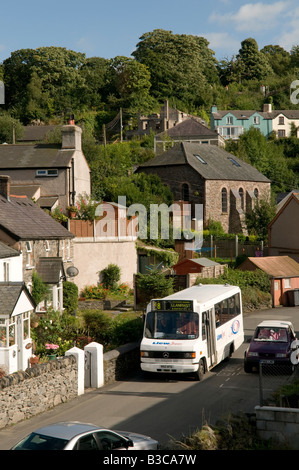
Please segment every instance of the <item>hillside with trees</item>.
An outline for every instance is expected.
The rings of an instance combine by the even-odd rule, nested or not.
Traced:
[[[97,199],[116,200],[118,195],[127,195],[128,204],[138,202],[147,205],[150,200],[169,203],[171,196],[158,179],[134,175],[134,167],[153,157],[153,135],[126,143],[126,130],[136,124],[138,114],[159,113],[161,105],[167,98],[170,106],[203,118],[209,124],[210,107],[214,104],[220,109],[251,109],[262,110],[264,102],[271,102],[274,109],[298,109],[290,100],[290,84],[299,77],[299,46],[294,45],[289,53],[278,45],[268,45],[260,49],[254,38],[243,39],[237,56],[217,60],[206,39],[198,36],[174,34],[170,31],[156,29],[141,36],[131,57],[118,56],[111,59],[96,57],[87,58],[85,54],[60,47],[44,47],[14,51],[0,66],[0,78],[5,84],[5,105],[0,106],[0,143],[11,141],[13,126],[17,139],[21,134],[23,126],[31,123],[64,124],[70,114],[74,114],[76,121],[83,129],[83,149],[92,171],[93,197]],[[257,131],[253,129],[243,135],[238,142],[227,142],[227,150],[250,163],[272,180],[272,193],[286,192],[299,186],[299,146],[297,137],[278,139],[274,136],[267,140]],[[47,141],[59,142],[59,132],[47,137]],[[107,144],[104,140],[103,125],[106,131]]]

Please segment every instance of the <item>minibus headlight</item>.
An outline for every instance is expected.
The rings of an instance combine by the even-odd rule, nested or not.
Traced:
[[[194,352],[185,352],[184,355],[185,358],[188,359],[192,359],[196,358],[196,353]]]
[[[141,351],[141,357],[149,357],[149,352],[147,351]]]

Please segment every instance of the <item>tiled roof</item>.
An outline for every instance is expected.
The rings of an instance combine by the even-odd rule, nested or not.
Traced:
[[[64,275],[64,270],[63,265],[62,258],[58,257],[40,257],[37,266],[37,273],[40,275],[43,282],[49,284],[59,284],[61,274]]]
[[[0,283],[0,315],[4,316],[12,314],[15,307],[19,299],[22,292],[24,291],[30,300],[34,309],[35,304],[28,290],[23,282],[9,282],[7,283]]]
[[[273,119],[282,114],[289,119],[299,119],[299,110],[276,110],[270,111],[248,110],[217,110],[216,112],[212,112],[214,119],[221,119],[225,116],[229,114],[233,115],[239,120],[243,120],[248,119],[254,114],[258,114],[265,119]]]
[[[203,138],[212,137],[218,138],[218,133],[215,131],[210,129],[204,125],[194,118],[190,118],[185,120],[164,132],[157,135],[156,138],[162,138],[166,134],[173,138],[192,136],[202,136]]]
[[[10,257],[19,256],[20,254],[20,252],[6,245],[2,242],[0,242],[0,259],[8,258]]]
[[[248,260],[252,263],[258,268],[264,271],[273,277],[282,277],[280,278],[289,277],[299,277],[299,264],[293,259],[287,256],[271,256],[267,257],[249,257]]]
[[[60,146],[52,145],[0,145],[0,169],[15,169],[16,167],[23,168],[51,168],[55,167],[60,168],[64,168],[68,167],[75,150],[61,150]]]
[[[74,235],[44,211],[36,204],[26,197],[19,197],[11,195],[8,201],[4,196],[0,195],[0,229],[4,231],[17,240],[52,239],[65,239],[74,238]]]
[[[173,146],[171,149],[141,165],[136,171],[142,172],[143,168],[151,168],[164,166],[183,165],[189,165],[206,180],[224,180],[243,181],[270,182],[270,180],[260,173],[257,169],[219,147],[215,145],[206,145],[194,143],[183,142],[178,145]]]

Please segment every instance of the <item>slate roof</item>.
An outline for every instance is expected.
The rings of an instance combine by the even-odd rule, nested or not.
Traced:
[[[208,145],[193,143],[184,142],[174,146],[169,150],[138,167],[136,171],[139,172],[146,168],[156,168],[166,166],[172,166],[189,165],[206,180],[227,180],[240,181],[269,182],[271,181],[252,166],[248,164],[221,148],[215,145]]]
[[[60,279],[60,275],[65,275],[64,271],[62,259],[61,257],[40,257],[38,261],[37,268],[37,272],[41,277],[42,281],[47,284],[59,284]]]
[[[75,236],[59,223],[44,211],[40,207],[25,196],[13,196],[11,195],[8,201],[4,196],[0,195],[0,229],[7,233],[15,239],[17,240],[58,239],[65,239],[74,238]]]
[[[6,283],[2,282],[4,283],[0,283],[0,315],[3,316],[10,315],[12,314],[22,292],[24,291],[30,300],[32,304],[32,308],[35,308],[35,303],[31,296],[31,295],[27,288],[23,282],[10,282]]]
[[[217,110],[216,112],[212,112],[214,119],[221,119],[225,116],[229,114],[233,115],[239,120],[245,120],[250,118],[254,114],[258,114],[264,118],[271,120],[282,114],[289,119],[299,119],[299,110],[275,110],[269,111],[263,112],[265,111],[251,110]]]
[[[44,145],[40,144],[34,145],[11,145],[0,145],[0,169],[16,169],[16,167],[25,168],[51,168],[55,167],[60,168],[64,168],[68,167],[75,150],[65,150],[56,145]]]
[[[6,245],[2,242],[0,240],[0,259],[8,258],[10,257],[19,256],[20,254],[20,252],[16,250],[11,247]]]
[[[194,118],[189,118],[176,125],[170,129],[155,136],[155,138],[163,138],[166,134],[172,138],[176,138],[190,136],[212,137],[218,137],[218,133],[216,131],[212,130],[204,125]]]
[[[48,133],[54,130],[60,126],[54,125],[29,125],[23,127],[24,135],[17,141],[22,142],[28,141],[27,142],[39,141],[44,139]]]

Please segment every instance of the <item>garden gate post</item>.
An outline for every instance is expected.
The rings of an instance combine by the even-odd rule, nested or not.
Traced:
[[[84,348],[85,353],[88,353],[90,358],[90,387],[95,388],[101,388],[104,384],[104,372],[103,349],[103,345],[95,342],[92,342],[87,345]]]
[[[71,355],[75,356],[77,360],[78,372],[78,377],[77,390],[78,396],[84,394],[84,351],[76,347],[73,347],[65,353],[65,356]]]

